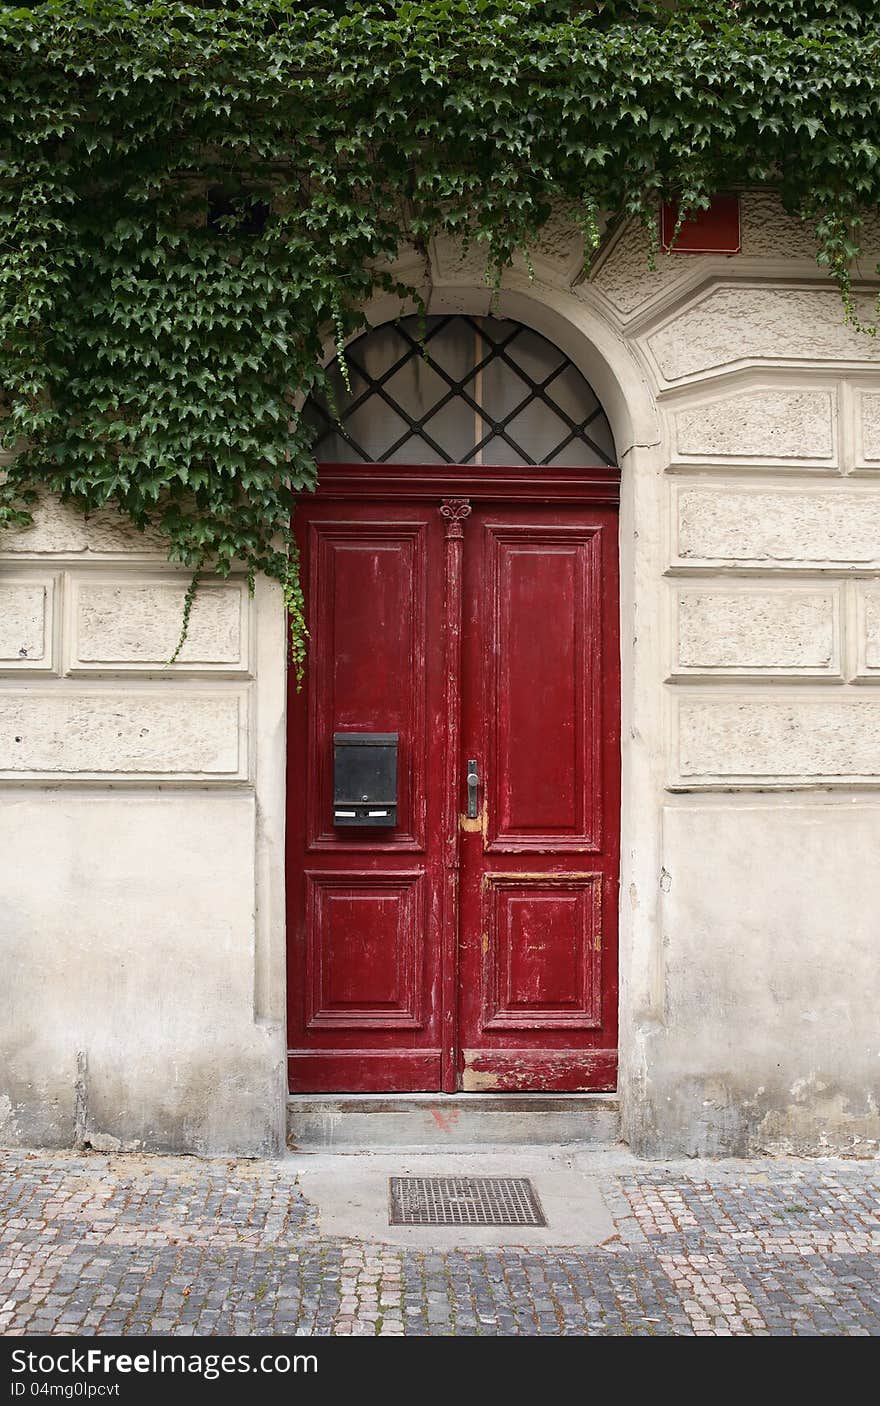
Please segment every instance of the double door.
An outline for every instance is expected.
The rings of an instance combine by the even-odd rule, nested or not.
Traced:
[[[568,471],[505,500],[499,474],[434,484],[423,470],[409,498],[405,471],[395,471],[393,488],[350,469],[322,476],[322,494],[303,503],[297,514],[307,598],[309,664],[304,688],[291,686],[288,795],[289,1072],[291,1089],[302,1091],[555,1091],[614,1088],[616,1075],[619,728],[617,521],[612,484]],[[334,799],[340,740],[377,735],[396,744],[395,822],[352,823]]]

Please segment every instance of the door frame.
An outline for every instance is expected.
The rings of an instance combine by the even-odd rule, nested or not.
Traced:
[[[444,704],[443,769],[446,777],[458,775],[461,721],[460,691],[462,622],[463,525],[474,503],[592,506],[619,509],[621,476],[619,467],[439,466],[386,464],[319,463],[317,489],[300,499],[304,502],[353,500],[376,503],[409,501],[435,504],[445,521],[443,600],[444,644]],[[458,1031],[460,830],[456,789],[450,784],[445,787],[442,822],[441,977],[440,1011],[441,1092],[458,1092]],[[287,807],[305,804],[305,787],[295,791],[290,773],[293,748],[287,747]],[[290,837],[294,827],[287,825],[286,868],[292,863]],[[288,940],[293,925],[288,911]],[[292,710],[288,710],[288,729],[292,726]],[[619,948],[615,961],[619,971]]]

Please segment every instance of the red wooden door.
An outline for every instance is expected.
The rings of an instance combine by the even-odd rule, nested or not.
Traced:
[[[459,1069],[464,1090],[570,1090],[614,1087],[616,1077],[618,838],[619,801],[617,536],[616,514],[609,509],[531,505],[475,508],[468,524],[464,563],[464,602],[462,749],[465,760],[477,762],[479,818],[463,824],[461,852]]]
[[[442,710],[442,637],[428,607],[442,597],[442,524],[436,506],[311,501],[298,514],[310,640],[308,679],[301,693],[291,689],[288,806],[288,902],[290,1087],[313,1091],[430,1090],[440,1088],[440,832],[443,778],[436,765],[434,745]],[[398,825],[389,831],[333,827],[333,733],[339,731],[399,733]]]
[[[291,689],[288,798],[289,1066],[291,1089],[307,1091],[524,1090],[613,1089],[616,1069],[616,934],[619,789],[616,486],[614,471],[542,470],[531,479],[507,470],[358,469],[324,467],[321,494],[297,511],[310,636],[308,681],[301,694]],[[394,830],[344,829],[333,825],[333,734],[337,731],[399,733],[399,810]],[[475,760],[480,783],[476,819],[467,818],[467,763]]]

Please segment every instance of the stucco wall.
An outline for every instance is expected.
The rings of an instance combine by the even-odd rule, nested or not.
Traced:
[[[623,470],[621,533],[623,764],[621,948],[621,1094],[624,1135],[644,1155],[780,1150],[869,1152],[880,1146],[880,689],[880,347],[843,326],[839,300],[816,266],[807,234],[764,193],[743,199],[743,254],[732,258],[668,255],[651,272],[639,229],[623,229],[585,277],[574,234],[558,219],[535,256],[536,280],[514,270],[500,309],[539,328],[580,364],[609,412]],[[185,582],[149,543],[108,517],[88,522],[45,504],[33,529],[0,538],[0,825],[4,870],[0,1140],[260,1153],[280,1148],[284,1116],[284,619],[278,591],[263,583],[251,602],[241,580],[211,584],[197,604],[184,657],[168,670]],[[479,255],[436,246],[430,310],[489,310]],[[397,314],[390,301],[371,310],[375,321]]]

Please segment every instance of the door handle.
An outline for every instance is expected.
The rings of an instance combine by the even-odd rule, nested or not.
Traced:
[[[467,765],[467,819],[478,819],[478,797],[479,779],[476,759],[469,759]]]

